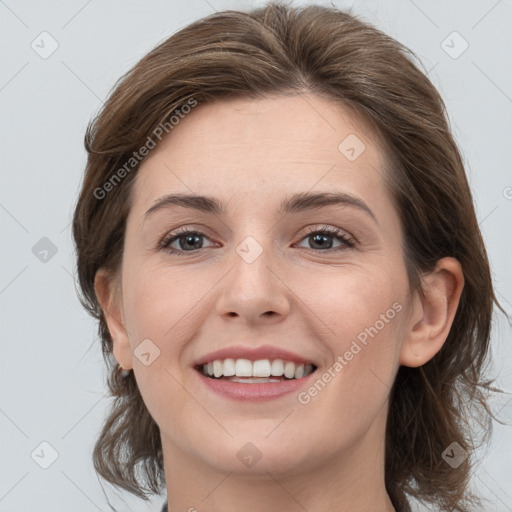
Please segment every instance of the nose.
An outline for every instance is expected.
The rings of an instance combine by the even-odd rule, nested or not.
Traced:
[[[243,321],[248,324],[261,324],[268,325],[281,322],[288,316],[290,309],[290,298],[291,290],[286,284],[286,277],[279,271],[281,267],[275,259],[268,258],[270,249],[265,250],[254,259],[256,247],[254,241],[249,246],[249,252],[243,252],[243,243],[233,254],[228,264],[231,268],[221,283],[221,291],[216,306],[218,314],[228,321]]]

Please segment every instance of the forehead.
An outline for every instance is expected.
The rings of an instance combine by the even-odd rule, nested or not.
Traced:
[[[256,99],[238,99],[201,104],[196,107],[175,126],[167,137],[150,153],[137,172],[135,188],[134,209],[148,208],[157,197],[171,191],[187,193],[206,193],[221,196],[226,200],[243,192],[245,201],[252,197],[257,201],[275,194],[309,190],[326,191],[336,187],[372,199],[383,191],[384,156],[375,133],[359,117],[336,101],[312,94]]]

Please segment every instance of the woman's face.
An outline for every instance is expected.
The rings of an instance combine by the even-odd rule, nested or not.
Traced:
[[[127,225],[122,268],[120,316],[127,334],[115,336],[114,353],[124,368],[132,368],[145,403],[161,431],[164,454],[221,471],[254,474],[311,471],[340,456],[344,461],[363,456],[375,463],[377,453],[382,453],[389,392],[398,369],[412,306],[402,249],[402,235],[398,216],[384,182],[384,159],[369,131],[338,104],[313,94],[253,100],[242,99],[197,106],[144,161],[137,174]],[[318,367],[311,375],[288,382],[260,383],[234,382],[232,378],[210,379],[195,368],[196,363],[217,358],[209,353],[226,350],[220,359],[270,360],[253,366],[264,372],[280,366],[274,359],[305,361]],[[166,195],[206,196],[220,208],[213,212],[209,201],[168,202],[150,211]],[[326,194],[341,194],[338,202],[325,203]],[[265,347],[262,353],[236,352],[234,348],[250,350]],[[215,366],[229,372],[230,362]],[[168,248],[159,248],[165,238],[170,239]],[[292,353],[281,358],[278,349]],[[275,396],[263,396],[270,388]]]

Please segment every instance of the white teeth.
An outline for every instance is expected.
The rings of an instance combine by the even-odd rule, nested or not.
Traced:
[[[244,359],[237,359],[235,365],[235,373],[237,377],[251,377],[253,376],[252,371],[252,364],[250,360]]]
[[[272,361],[271,370],[271,375],[274,376],[282,376],[284,373],[284,369],[283,360],[279,359],[275,359],[277,360]]]
[[[267,359],[258,360],[253,362],[247,359],[226,359],[224,360],[215,360],[202,365],[202,374],[217,378],[224,377],[235,377],[231,380],[238,382],[249,382],[249,377],[259,378],[258,382],[263,382],[261,379],[272,377],[282,377],[283,375],[288,379],[299,379],[313,372],[313,364],[298,364],[280,359],[271,360]],[[280,381],[280,379],[268,379],[264,382],[274,381]],[[236,377],[245,377],[241,380],[237,380]]]
[[[271,373],[271,365],[269,360],[258,360],[253,362],[252,373],[252,377],[270,377]]]
[[[235,374],[235,360],[233,359],[226,359],[224,361],[222,374],[227,377],[228,376],[234,376]]]
[[[223,375],[223,362],[220,360],[215,360],[213,363],[213,373],[215,377],[219,377]]]
[[[258,384],[265,383],[275,383],[280,382],[280,379],[276,378],[248,378],[246,377],[242,378],[234,377],[230,377],[228,380],[232,382],[244,383],[245,384],[260,383]]]
[[[297,379],[302,378],[304,375],[304,364],[300,364],[302,365],[297,366],[295,370],[294,377]]]
[[[295,377],[295,363],[291,362],[286,362],[284,366],[284,373],[285,377],[290,379]]]

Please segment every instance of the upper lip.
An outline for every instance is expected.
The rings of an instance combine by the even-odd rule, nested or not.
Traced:
[[[264,359],[281,359],[292,362],[302,364],[314,364],[312,360],[300,356],[292,352],[276,347],[268,345],[261,346],[254,348],[239,345],[224,348],[210,353],[203,356],[194,363],[194,366],[200,366],[215,360],[222,360],[230,358],[235,359],[246,359],[253,361]]]

